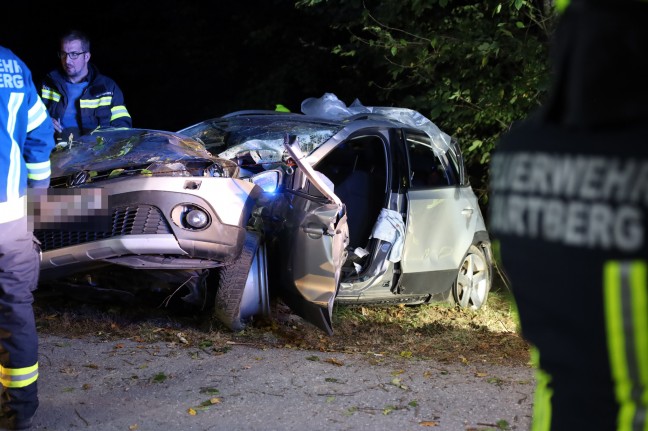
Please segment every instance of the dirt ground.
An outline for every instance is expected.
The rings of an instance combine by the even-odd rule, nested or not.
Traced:
[[[534,380],[530,367],[471,364],[444,364],[436,361],[388,357],[373,353],[333,353],[291,348],[271,348],[227,342],[216,350],[185,345],[180,331],[176,342],[139,342],[127,339],[103,339],[99,336],[74,338],[41,334],[39,387],[41,404],[34,421],[35,430],[159,431],[164,430],[416,430],[427,428],[449,431],[468,430],[529,430]]]
[[[218,430],[419,430],[425,428],[447,431],[529,430],[535,379],[524,344],[498,313],[494,324],[480,323],[486,313],[467,315],[446,307],[415,310],[391,308],[384,311],[340,310],[335,322],[337,333],[329,337],[279,306],[271,322],[258,325],[236,335],[217,327],[205,327],[193,320],[111,304],[98,308],[78,304],[59,306],[48,296],[38,298],[35,306],[40,337],[40,366],[39,389],[41,403],[32,429],[56,431],[79,430],[115,431]],[[423,313],[434,313],[420,324]],[[500,333],[486,327],[502,328]]]

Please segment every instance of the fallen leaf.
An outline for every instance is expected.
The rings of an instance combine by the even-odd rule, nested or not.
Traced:
[[[383,415],[388,415],[393,411],[395,410],[395,407],[393,406],[388,406],[384,408],[382,412]]]
[[[136,424],[132,424],[134,425],[130,425],[129,428],[130,431],[135,431],[139,429],[139,426]]]
[[[211,404],[209,404],[207,405],[195,406],[194,409],[197,412],[201,412],[208,411]]]
[[[477,377],[484,377],[488,375],[488,373],[486,372],[476,372],[475,375]]]
[[[400,354],[401,357],[407,358],[411,358],[413,355],[414,354],[410,351],[401,351]]]
[[[395,370],[391,372],[392,377],[393,376],[396,376],[404,373],[404,370],[400,369],[401,370]]]
[[[325,362],[327,362],[337,366],[343,366],[344,364],[343,362],[335,358],[329,358],[324,361]]]
[[[213,342],[209,340],[201,340],[198,345],[199,347],[204,349],[208,348],[213,347]]]
[[[439,423],[435,421],[421,421],[423,422],[419,422],[419,425],[427,427],[434,427],[439,426]]]
[[[358,411],[358,408],[356,407],[351,407],[347,409],[344,414],[347,416],[351,416],[352,415]]]
[[[197,414],[196,410],[192,408],[189,408],[187,411],[188,414],[194,416]]]
[[[165,381],[168,377],[162,372],[159,372],[161,373],[157,373],[153,378],[153,381],[157,383],[160,383]]]

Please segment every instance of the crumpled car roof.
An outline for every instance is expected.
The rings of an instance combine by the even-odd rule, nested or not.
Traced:
[[[204,121],[179,132],[200,140],[211,153],[226,159],[233,159],[237,154],[247,151],[253,151],[253,157],[259,157],[255,161],[262,164],[281,161],[284,151],[283,142],[287,134],[296,136],[302,151],[307,154],[327,141],[345,126],[341,122],[309,119],[300,114],[277,114],[257,112],[250,116],[238,116],[234,113],[227,116]]]
[[[319,98],[310,97],[304,100],[301,105],[301,109],[304,114],[330,119],[337,119],[341,120],[361,114],[377,114],[411,127],[417,128],[425,132],[429,137],[432,144],[432,149],[437,155],[443,154],[452,148],[452,137],[439,129],[433,122],[418,112],[411,109],[396,107],[365,106],[357,99],[349,106],[337,98],[336,94],[330,93],[326,93]]]
[[[301,151],[307,155],[326,142],[355,118],[361,117],[378,119],[421,130],[429,136],[431,149],[438,155],[442,155],[449,151],[455,151],[452,137],[441,130],[431,121],[418,112],[407,108],[365,106],[356,99],[349,107],[331,93],[325,93],[322,97],[305,99],[301,106],[302,114],[271,111],[237,111],[218,118],[210,119],[178,131],[201,141],[212,154],[228,159],[232,159],[245,152],[249,153],[257,164],[271,168],[285,156],[283,144],[286,135],[296,135]]]

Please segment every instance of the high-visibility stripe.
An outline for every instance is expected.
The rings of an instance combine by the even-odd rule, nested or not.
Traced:
[[[103,106],[110,106],[112,103],[112,96],[105,96],[98,99],[80,99],[80,107],[83,109],[92,109],[97,108]]]
[[[27,131],[30,132],[35,129],[43,123],[47,118],[47,111],[45,106],[39,96],[37,103],[35,103],[33,107],[29,109],[28,114],[28,122]]]
[[[126,117],[130,117],[130,115],[124,105],[118,105],[111,108],[111,113],[112,113],[110,122],[111,121],[113,121],[119,118]]]
[[[570,2],[570,0],[555,0],[555,7],[558,12],[561,13],[566,9]]]
[[[47,99],[51,100],[55,102],[59,102],[61,98],[61,95],[53,90],[44,88],[42,91],[41,97]]]
[[[48,159],[48,161],[37,163],[26,163],[28,171],[28,178],[34,180],[40,180],[49,178],[51,174],[51,163]]]
[[[7,103],[7,114],[6,129],[11,140],[11,145],[9,155],[9,166],[6,183],[6,188],[5,192],[7,201],[16,201],[20,196],[20,184],[22,156],[19,146],[14,135],[16,126],[17,117],[26,94],[20,93],[12,92]]]
[[[617,431],[648,431],[648,290],[646,261],[609,261],[604,268],[604,303],[609,357],[616,398],[619,405],[619,413],[617,421]]]
[[[38,362],[35,365],[23,368],[7,368],[0,366],[0,383],[6,388],[20,388],[25,387],[33,383],[37,380],[39,374],[38,369]]]
[[[536,347],[531,347],[531,356],[532,362],[536,368],[536,387],[534,396],[533,417],[531,431],[549,431],[551,427],[552,412],[551,399],[553,395],[553,389],[549,387],[551,380],[551,375],[540,368],[540,354]]]

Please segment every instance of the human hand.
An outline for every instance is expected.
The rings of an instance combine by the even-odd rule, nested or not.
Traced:
[[[52,123],[56,131],[56,132],[61,133],[63,129],[58,119],[52,118]]]

